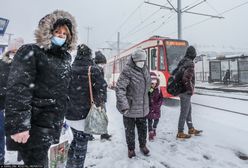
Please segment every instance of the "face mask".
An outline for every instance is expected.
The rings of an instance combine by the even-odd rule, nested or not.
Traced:
[[[103,64],[98,64],[98,67],[99,65],[102,69],[104,66]]]
[[[137,67],[142,68],[144,67],[145,63],[146,62],[141,61],[143,62],[137,62],[135,63]]]
[[[58,46],[61,46],[65,43],[66,39],[61,38],[54,36],[53,36],[51,40],[52,43]]]

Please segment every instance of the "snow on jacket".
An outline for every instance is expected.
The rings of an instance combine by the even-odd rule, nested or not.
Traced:
[[[37,44],[30,44],[22,46],[17,52],[12,63],[7,86],[6,103],[6,120],[5,118],[6,134],[11,135],[25,131],[30,130],[31,134],[36,134],[36,138],[45,134],[52,139],[48,139],[53,143],[57,143],[59,139],[61,129],[67,107],[68,97],[67,93],[69,84],[71,66],[70,68],[71,55],[66,51],[73,49],[76,41],[75,22],[73,17],[69,13],[62,11],[57,11],[45,16],[40,22],[35,35],[36,35]],[[62,47],[51,44],[53,25],[56,21],[58,19],[63,17],[69,19],[72,24],[72,36],[71,40],[66,42]],[[42,142],[41,137],[31,142],[36,143]]]
[[[88,70],[89,66],[93,66],[91,68],[91,78],[93,95],[94,101],[96,104],[96,106],[101,106],[104,102],[104,91],[107,86],[107,84],[104,79],[99,69],[94,63],[91,57],[92,56],[85,54],[87,55],[77,55],[72,65],[72,79],[70,83],[69,89],[69,93],[70,101],[68,110],[66,114],[66,119],[71,120],[78,120],[85,119],[87,116],[91,106],[90,98],[89,85],[88,74]]]
[[[148,94],[149,96],[149,114],[147,116],[148,119],[159,119],[160,117],[161,110],[160,110],[163,100],[162,92],[160,91],[158,87],[155,87],[152,92],[150,90]]]
[[[9,54],[7,51],[5,54],[4,52],[2,59],[0,61],[0,110],[4,109],[5,99],[7,88],[7,82],[9,73],[12,60],[12,59],[9,58]]]
[[[131,57],[121,73],[119,78],[117,82],[116,90],[117,104],[117,108],[122,114],[124,110],[128,110],[127,114],[124,115],[127,117],[133,118],[140,117],[145,117],[149,112],[149,103],[148,92],[150,88],[151,78],[150,79],[150,74],[146,65],[142,68],[142,69],[136,66],[132,59]]]

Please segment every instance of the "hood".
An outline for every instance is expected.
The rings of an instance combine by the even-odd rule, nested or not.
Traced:
[[[69,13],[61,10],[57,10],[52,13],[47,15],[40,20],[38,27],[35,31],[35,36],[37,45],[46,50],[51,49],[52,45],[51,41],[52,35],[53,37],[52,32],[53,30],[55,25],[59,19],[68,19],[71,23],[71,28],[69,28],[71,32],[71,36],[72,36],[71,40],[66,40],[66,45],[65,49],[69,51],[75,50],[77,41],[76,23],[75,18]]]
[[[193,46],[189,46],[187,49],[185,56],[186,57],[192,60],[194,60],[196,56],[196,51],[194,47]]]

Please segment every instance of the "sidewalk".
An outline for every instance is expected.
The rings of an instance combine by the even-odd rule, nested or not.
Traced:
[[[223,83],[216,83],[218,82],[210,83],[206,82],[196,81],[195,88],[200,89],[212,90],[228,92],[235,92],[248,93],[248,84],[239,85],[235,84],[224,85]]]

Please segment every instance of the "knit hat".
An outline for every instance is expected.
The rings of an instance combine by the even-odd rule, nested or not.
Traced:
[[[106,64],[107,62],[106,57],[100,52],[102,51],[96,51],[95,54],[95,63],[98,64]]]
[[[92,51],[88,46],[84,44],[81,44],[77,46],[77,55],[88,57],[91,57],[92,55]]]
[[[138,49],[132,53],[132,58],[134,62],[145,61],[146,61],[147,56],[145,51],[141,49]]]
[[[194,47],[193,46],[189,46],[187,49],[185,56],[186,57],[191,59],[194,60],[196,56],[196,51]]]
[[[17,38],[12,40],[11,40],[8,46],[8,51],[14,51],[19,49],[24,43],[24,42],[23,38]]]

